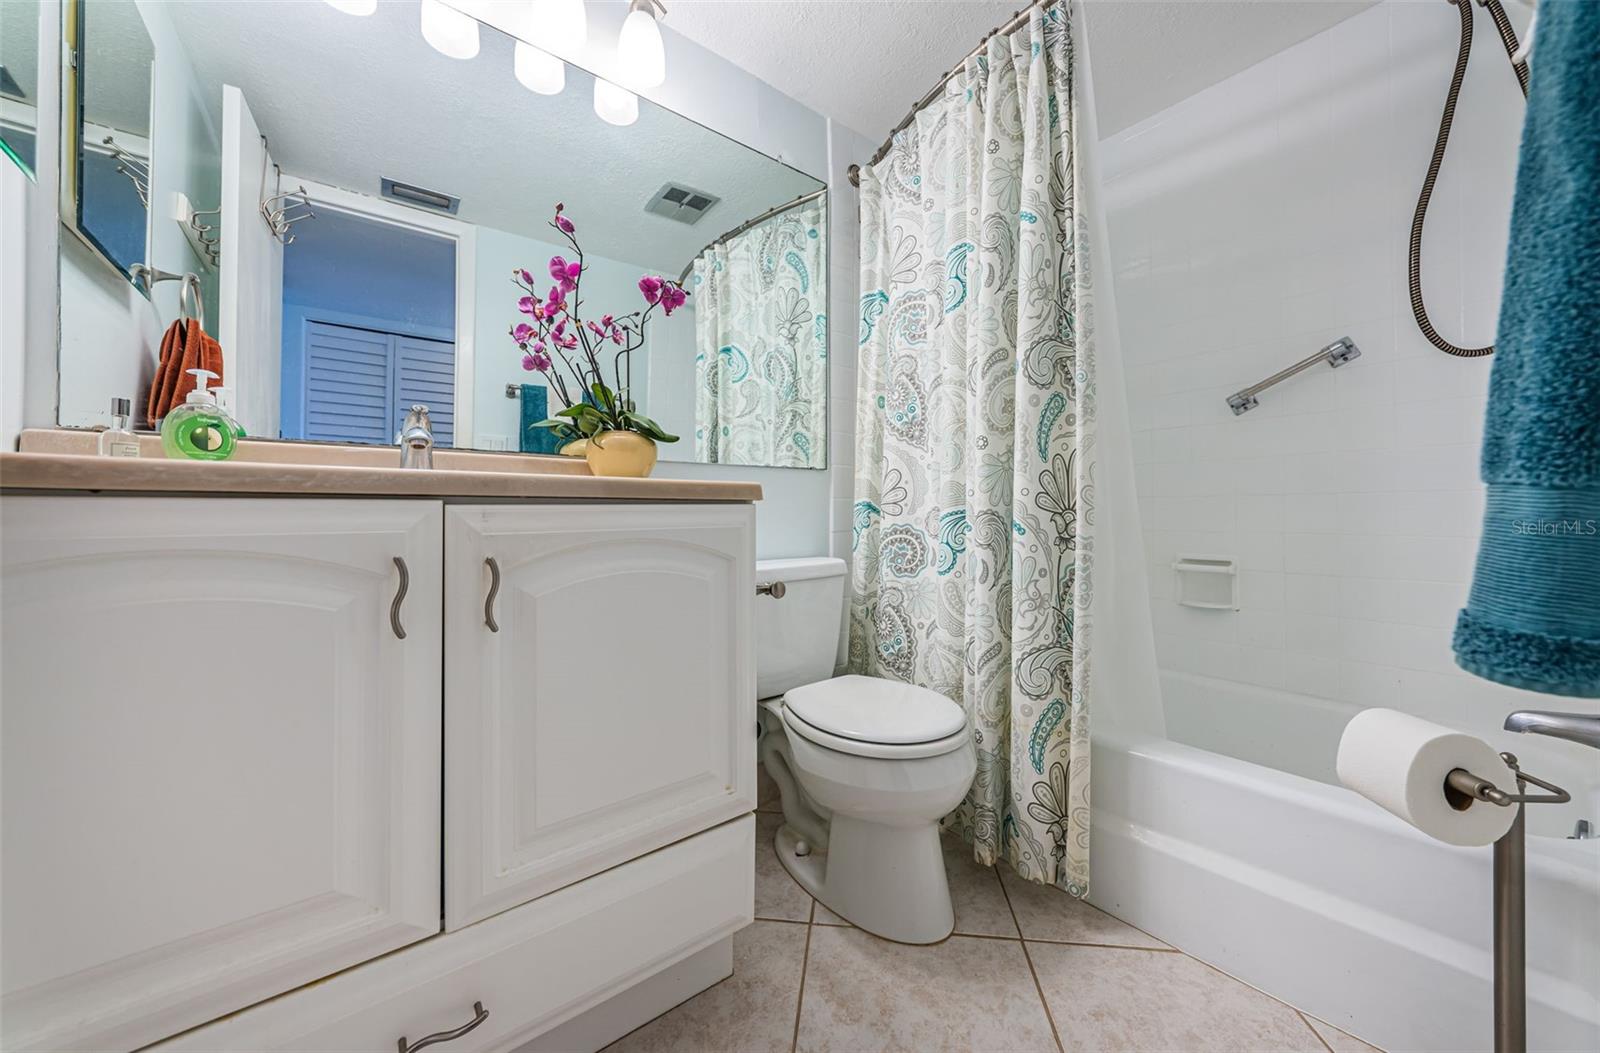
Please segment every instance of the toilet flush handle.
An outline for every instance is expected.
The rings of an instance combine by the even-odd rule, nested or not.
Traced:
[[[780,580],[773,582],[764,582],[756,584],[756,594],[761,595],[768,595],[775,599],[782,599],[786,593],[786,584]]]

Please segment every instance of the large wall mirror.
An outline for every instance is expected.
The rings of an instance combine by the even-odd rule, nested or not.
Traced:
[[[36,151],[38,120],[38,57],[40,4],[35,0],[3,0],[0,4],[0,149],[32,179],[37,168]]]
[[[681,440],[661,447],[662,459],[807,468],[826,466],[828,195],[819,180],[643,98],[596,92],[594,76],[569,64],[552,82],[557,63],[517,39],[437,3],[385,2],[358,18],[327,3],[89,0],[89,23],[111,6],[145,16],[156,36],[156,85],[183,83],[185,97],[199,101],[216,150],[211,181],[181,178],[206,135],[169,145],[160,97],[146,156],[159,194],[150,199],[152,231],[184,235],[165,259],[154,238],[147,262],[156,280],[194,272],[207,292],[203,309],[177,297],[162,326],[197,310],[216,341],[234,414],[253,437],[391,445],[411,403],[428,404],[440,446],[553,453],[559,437],[532,425],[563,407],[563,392],[529,364],[510,332],[525,321],[523,271],[543,295],[554,256],[574,257],[572,246],[552,223],[558,202],[582,244],[584,317],[621,316],[644,307],[641,276],[681,279],[689,299],[669,316],[657,311],[622,383],[635,407]],[[69,371],[65,358],[99,352],[63,339],[63,406],[92,404],[66,390],[93,366]],[[425,40],[422,20],[443,10],[451,40]],[[84,61],[92,71],[102,45],[88,26]],[[64,274],[62,313],[74,309]]]
[[[147,258],[149,222],[152,81],[155,57],[152,39],[135,4],[89,0],[69,0],[64,5],[67,54],[76,60],[64,63],[65,163],[66,222],[117,270],[127,275]]]

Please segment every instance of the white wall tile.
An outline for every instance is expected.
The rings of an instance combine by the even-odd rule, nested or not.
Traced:
[[[1470,679],[1452,667],[1448,638],[1470,581],[1483,510],[1478,462],[1491,360],[1451,358],[1432,347],[1416,328],[1406,288],[1406,242],[1412,208],[1436,132],[1440,93],[1451,72],[1456,15],[1449,5],[1390,0],[1190,98],[1103,143],[1110,229],[1159,654],[1162,666],[1367,705],[1391,705],[1460,724],[1470,709],[1500,711],[1519,693]],[[1500,61],[1473,64],[1424,237],[1424,289],[1433,322],[1450,340],[1477,345],[1493,338],[1523,102]],[[1178,608],[1169,563],[1184,552],[1233,557],[1240,566],[1241,610],[1234,614]],[[1224,397],[1346,334],[1363,354],[1337,371],[1318,367],[1263,393],[1258,409],[1234,418]],[[1498,56],[1500,46],[1488,19],[1477,20],[1477,49]]]

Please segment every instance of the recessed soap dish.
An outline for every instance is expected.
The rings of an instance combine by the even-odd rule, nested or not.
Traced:
[[[1179,554],[1172,565],[1175,574],[1177,602],[1183,606],[1205,609],[1238,610],[1238,580],[1236,562],[1231,558]]]

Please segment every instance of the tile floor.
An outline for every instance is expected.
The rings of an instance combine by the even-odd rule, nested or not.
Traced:
[[[956,913],[955,935],[935,946],[913,947],[885,941],[855,928],[812,900],[784,871],[771,844],[779,823],[774,794],[765,783],[757,836],[755,922],[734,937],[734,975],[609,1046],[614,1053],[802,1051],[852,1053],[881,1050],[934,1051],[1178,1051],[1376,1053],[1374,1048],[1287,1005],[1060,891],[1023,881],[1007,869],[981,868],[957,842],[947,843],[946,861]]]

